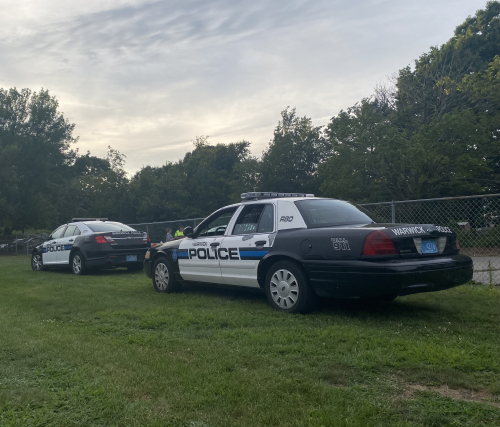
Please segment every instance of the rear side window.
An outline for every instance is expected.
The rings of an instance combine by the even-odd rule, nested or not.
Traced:
[[[257,233],[270,233],[274,231],[274,212],[273,205],[266,205],[266,206],[261,216],[259,223],[258,230],[257,228]]]
[[[62,226],[56,230],[51,234],[51,238],[54,239],[61,238],[66,227],[67,226]]]
[[[75,225],[69,225],[66,230],[64,234],[64,237],[67,237],[79,235],[81,234],[77,226]]]
[[[274,227],[273,206],[271,205],[249,205],[244,207],[237,220],[233,230],[233,235],[244,234],[264,233],[273,231]]]
[[[374,220],[355,206],[347,202],[329,199],[317,199],[315,200],[304,200],[295,202],[296,205],[309,228],[323,227],[356,224],[367,224],[375,222]]]
[[[85,223],[86,226],[90,228],[94,232],[109,232],[132,231],[136,231],[136,230],[124,224],[113,222],[96,222],[94,223]]]

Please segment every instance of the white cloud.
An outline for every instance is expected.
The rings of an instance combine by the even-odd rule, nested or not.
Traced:
[[[197,135],[210,135],[210,142],[229,142],[244,139],[253,142],[253,152],[258,155],[265,147],[279,118],[279,112],[288,105],[296,107],[298,114],[312,117],[317,124],[325,124],[328,118],[372,93],[374,86],[388,75],[409,64],[432,45],[443,43],[452,36],[454,28],[477,9],[486,6],[484,1],[444,0],[440,1],[360,0],[348,3],[340,0],[294,1],[281,2],[232,0],[138,1],[23,1],[0,0],[3,13],[0,19],[0,87],[48,88],[58,99],[66,117],[76,124],[80,150],[103,156],[108,144],[126,154],[130,172],[146,164],[159,165],[182,158]]]

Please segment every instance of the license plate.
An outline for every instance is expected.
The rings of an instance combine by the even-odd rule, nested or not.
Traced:
[[[136,262],[137,260],[137,255],[127,255],[126,257],[126,261],[129,262]]]
[[[434,239],[428,239],[424,240],[423,238],[422,243],[422,254],[429,254],[436,253],[438,252],[436,244]]]

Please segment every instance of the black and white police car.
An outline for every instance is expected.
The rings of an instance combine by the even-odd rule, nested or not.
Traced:
[[[460,254],[456,234],[447,227],[430,224],[379,224],[360,208],[346,201],[316,197],[306,194],[294,194],[255,192],[242,194],[243,202],[218,209],[195,228],[186,227],[184,231],[185,239],[165,243],[149,250],[144,263],[147,276],[151,278],[156,292],[169,292],[178,291],[183,282],[192,281],[260,288],[264,288],[270,305],[278,310],[293,313],[310,311],[319,297],[370,297],[390,301],[400,295],[442,290],[463,284],[472,278],[473,268],[471,258]]]
[[[74,218],[70,222],[59,227],[41,244],[34,248],[32,255],[32,270],[39,271],[54,267],[71,267],[74,274],[83,275],[89,269],[101,267],[126,267],[132,271],[142,269],[146,253],[151,244],[147,233],[136,230],[122,223],[95,218]]]

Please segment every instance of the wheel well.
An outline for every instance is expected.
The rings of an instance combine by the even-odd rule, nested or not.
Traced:
[[[73,256],[77,251],[81,251],[80,248],[74,247],[71,249],[69,260],[70,258],[70,262]]]
[[[257,279],[260,287],[264,289],[265,280],[269,270],[276,262],[283,261],[287,261],[291,262],[299,268],[305,273],[303,266],[295,259],[289,256],[283,255],[275,255],[264,260],[259,266]]]
[[[167,256],[164,252],[157,252],[153,257],[151,261],[152,266],[156,261],[158,259],[161,257],[163,257],[167,259],[167,262],[171,263]]]

